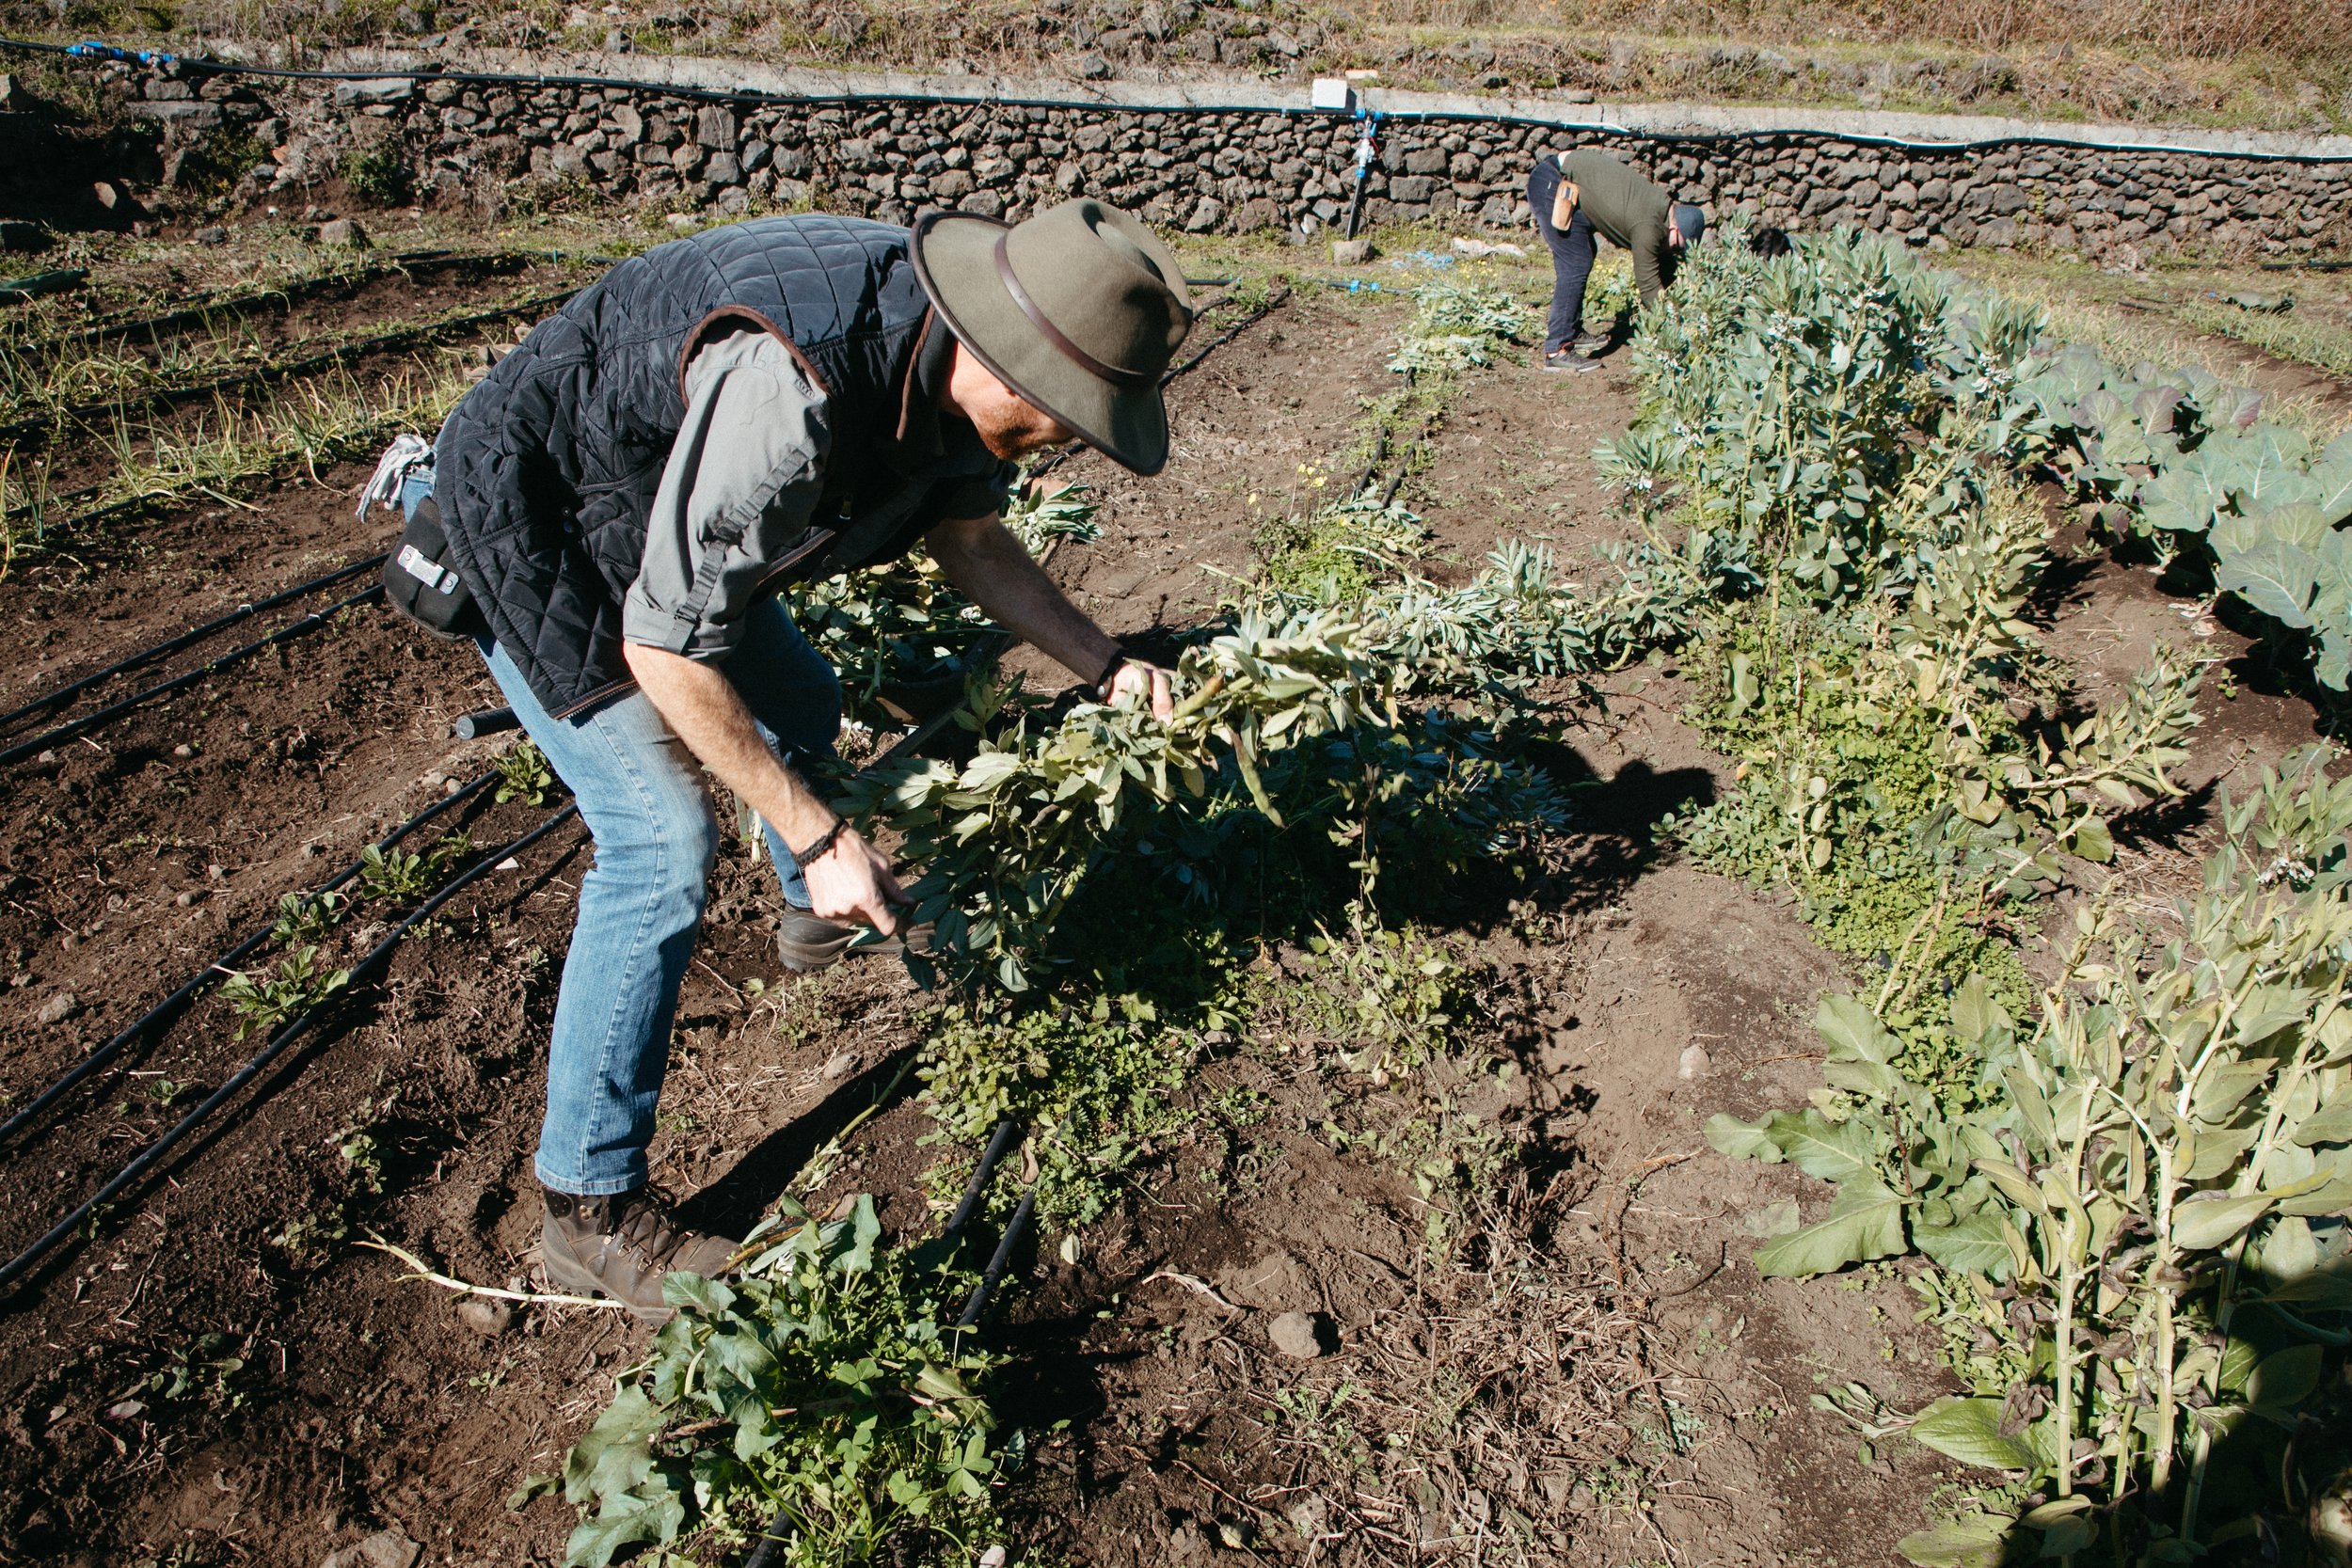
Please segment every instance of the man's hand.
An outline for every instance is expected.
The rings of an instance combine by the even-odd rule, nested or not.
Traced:
[[[824,920],[859,922],[869,925],[885,937],[897,934],[898,919],[895,909],[912,903],[892,874],[887,859],[865,841],[854,830],[845,826],[828,851],[803,868],[814,913]]]
[[[1000,624],[1087,681],[1095,681],[1118,652],[1117,644],[1066,597],[996,516],[943,521],[926,536],[926,546],[948,580]],[[1166,721],[1174,709],[1167,673],[1148,665],[1130,662],[1115,673],[1110,697],[1143,696],[1154,715]]]
[[[834,813],[777,758],[758,733],[748,709],[722,669],[648,645],[624,643],[625,660],[657,712],[691,752],[773,828],[788,848],[803,850],[818,842],[836,821]],[[823,919],[866,921],[885,935],[895,934],[899,922],[891,906],[908,903],[886,861],[853,830],[843,825],[831,847],[803,869],[815,914]]]
[[[1164,722],[1172,718],[1173,706],[1171,673],[1164,668],[1131,659],[1122,663],[1114,674],[1106,700],[1115,705],[1122,701],[1144,700],[1154,717]]]

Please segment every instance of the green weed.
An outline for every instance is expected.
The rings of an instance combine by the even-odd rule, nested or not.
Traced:
[[[346,152],[337,169],[349,191],[358,198],[372,205],[386,208],[404,205],[411,198],[412,178],[404,150],[397,142],[387,140],[373,146]]]
[[[501,804],[517,800],[534,807],[543,804],[548,793],[555,785],[555,779],[546,758],[533,742],[526,738],[501,753],[494,763],[500,781],[494,792],[496,800]]]
[[[1371,1463],[1371,1445],[1345,1413],[1347,1405],[1364,1391],[1343,1379],[1327,1390],[1295,1387],[1275,1389],[1266,1394],[1271,1427],[1284,1439],[1311,1449],[1327,1470],[1343,1476],[1360,1471]]]
[[[281,895],[278,914],[270,932],[271,941],[281,947],[321,943],[340,923],[349,904],[342,895],[331,893],[291,893]]]
[[[305,944],[281,958],[274,974],[259,978],[247,972],[232,973],[219,991],[236,1014],[235,1037],[240,1039],[268,1032],[326,1002],[347,985],[351,974],[347,969],[326,970],[320,965],[317,946]]]
[[[226,1333],[212,1331],[200,1335],[193,1343],[167,1348],[164,1366],[142,1380],[131,1392],[142,1393],[167,1403],[197,1402],[219,1415],[233,1411],[243,1406],[247,1394],[236,1382],[246,1366],[242,1355],[230,1354],[237,1342]]]
[[[1430,535],[1419,516],[1404,508],[1364,498],[1313,505],[1311,510],[1263,519],[1253,531],[1253,545],[1263,564],[1265,579],[1276,591],[1342,603],[1362,596],[1376,580],[1391,580],[1419,552]],[[1324,476],[1319,469],[1308,477],[1317,498]]]
[[[566,1563],[602,1565],[621,1547],[645,1542],[681,1552],[741,1542],[776,1524],[775,1560],[793,1568],[834,1568],[893,1560],[928,1543],[970,1561],[992,1533],[991,1482],[1025,1450],[1025,1435],[1002,1429],[984,1398],[994,1358],[948,1326],[968,1280],[878,1246],[882,1229],[869,1198],[861,1197],[849,1220],[821,1224],[798,1212],[746,1240],[750,1259],[729,1286],[673,1274],[664,1294],[678,1310],[604,1413],[566,1456],[561,1489],[583,1513],[566,1546]]]
[[[1411,929],[1382,929],[1359,904],[1349,911],[1350,931],[1342,938],[1321,930],[1308,940],[1309,973],[1293,993],[1296,1006],[1311,1027],[1339,1044],[1339,1059],[1351,1071],[1371,1074],[1421,1068],[1450,1053],[1457,1023],[1470,1005],[1474,978],[1447,945]]]
[[[421,855],[395,847],[386,850],[372,845],[362,852],[357,895],[363,900],[408,900],[426,895],[447,866],[471,850],[469,836],[456,833],[444,838]]]
[[[380,1196],[384,1190],[383,1150],[376,1132],[396,1105],[396,1094],[379,1101],[364,1099],[325,1142],[333,1161],[323,1177],[323,1196],[318,1206],[294,1217],[268,1240],[289,1267],[299,1269],[318,1266],[350,1235],[352,1210],[370,1196]]]

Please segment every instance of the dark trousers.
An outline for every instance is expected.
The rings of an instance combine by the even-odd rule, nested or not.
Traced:
[[[1597,245],[1594,230],[1581,204],[1564,231],[1551,223],[1551,210],[1563,179],[1556,162],[1548,157],[1538,161],[1529,178],[1528,199],[1540,232],[1553,257],[1555,283],[1543,349],[1547,353],[1568,345],[1582,330],[1582,298],[1595,261]]]

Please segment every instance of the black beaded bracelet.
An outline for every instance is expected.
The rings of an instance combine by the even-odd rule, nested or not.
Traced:
[[[1107,700],[1110,694],[1110,688],[1119,672],[1128,663],[1128,657],[1123,649],[1117,649],[1091,686],[1098,696]]]
[[[836,816],[829,830],[807,848],[792,850],[791,854],[796,867],[803,871],[832,849],[847,826],[846,819]]]

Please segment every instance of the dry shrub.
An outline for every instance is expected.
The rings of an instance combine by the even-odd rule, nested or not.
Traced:
[[[1359,0],[1346,9],[1342,29],[1357,38],[1403,37],[1425,29],[1523,34],[1534,38],[1597,33],[1735,39],[1789,46],[1846,40],[1994,50],[2063,44],[2141,51],[2157,57],[2217,60],[2265,55],[2318,65],[2339,61],[2352,42],[2343,0],[1918,0],[1901,7],[1853,0]],[[724,0],[708,9],[707,24],[723,18],[739,35],[771,19],[784,39],[820,55],[922,62],[949,50],[1043,59],[1062,47],[1058,28],[1038,8],[997,0]],[[317,44],[376,41],[446,24],[442,0],[0,0],[0,22],[14,27],[142,32],[176,28],[250,38],[298,37]],[[489,35],[544,35],[561,28],[563,0],[522,0],[474,15]],[[1277,0],[1275,15],[1312,15],[1307,0]],[[1101,8],[1083,4],[1064,14],[1082,16]]]

